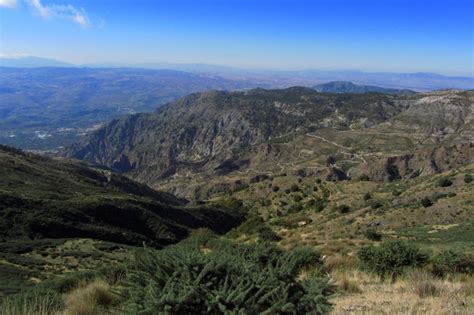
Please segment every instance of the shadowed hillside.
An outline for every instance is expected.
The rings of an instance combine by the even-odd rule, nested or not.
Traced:
[[[170,194],[158,192],[105,169],[92,169],[85,165],[70,161],[61,161],[45,158],[4,147],[0,147],[0,167],[2,175],[0,179],[0,206],[1,212],[0,235],[4,238],[65,238],[72,237],[91,238],[138,245],[145,242],[157,245],[163,245],[173,243],[185,237],[191,228],[207,227],[219,232],[224,232],[239,223],[240,216],[227,210],[214,207],[186,208],[183,202]]]

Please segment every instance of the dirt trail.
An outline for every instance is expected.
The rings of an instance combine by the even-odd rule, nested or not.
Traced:
[[[320,136],[309,134],[308,133],[304,135],[306,136],[318,139],[328,143],[345,150],[353,151],[353,148],[344,146],[329,140]],[[360,159],[363,163],[367,164],[367,161],[364,159],[365,158],[357,153],[343,151],[343,153],[348,154],[353,154],[356,158]]]

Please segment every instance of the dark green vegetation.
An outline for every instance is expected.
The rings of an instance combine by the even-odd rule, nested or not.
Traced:
[[[452,250],[446,250],[435,254],[431,254],[408,242],[396,241],[383,242],[379,247],[373,245],[362,247],[358,253],[358,259],[361,268],[378,275],[383,281],[387,276],[393,281],[405,272],[412,269],[427,267],[435,276],[442,277],[461,273],[470,275],[474,274],[474,255]]]
[[[428,259],[428,255],[421,252],[417,247],[398,241],[394,241],[392,242],[387,242],[378,247],[370,246],[361,248],[358,254],[358,258],[361,264],[362,268],[375,273],[380,276],[382,280],[386,277],[390,277],[394,281],[399,276],[408,268],[422,267]]]
[[[212,89],[240,89],[252,86],[249,82],[220,78],[213,75],[200,75],[168,70],[77,68],[0,68],[0,143],[30,149],[50,149],[77,141],[80,135],[96,125],[126,114],[152,111],[161,105],[190,93]]]
[[[144,243],[157,247],[178,242],[187,236],[192,229],[206,227],[220,233],[224,233],[241,222],[244,216],[237,210],[220,205],[212,205],[187,207],[183,201],[167,193],[157,192],[143,185],[105,169],[92,168],[74,161],[50,159],[2,146],[0,150],[0,238],[0,262],[1,292],[13,292],[26,283],[31,284],[46,276],[69,269],[93,268],[99,261],[112,263],[124,260],[129,250],[127,246],[114,244],[140,245]]]
[[[220,209],[216,206],[185,208],[182,201],[169,194],[154,191],[143,184],[139,184],[105,169],[93,169],[85,165],[70,161],[59,161],[0,147],[0,168],[2,175],[0,179],[1,208],[0,235],[5,238],[44,238],[85,237],[138,245],[144,242],[163,245],[173,243],[186,236],[191,228],[208,227],[219,232],[224,232],[239,223],[239,214],[232,214],[229,209]]]
[[[319,254],[310,248],[297,248],[287,252],[283,252],[271,243],[258,243],[250,245],[239,245],[232,242],[213,238],[207,239],[201,236],[157,252],[145,251],[137,255],[136,261],[128,275],[127,288],[127,304],[130,314],[155,314],[159,313],[182,314],[259,314],[263,313],[274,314],[320,314],[327,313],[331,306],[328,299],[333,290],[323,275],[318,271],[322,266]],[[303,268],[308,272],[304,277],[300,277]]]
[[[29,314],[48,314],[61,311],[73,314],[256,314],[264,313],[273,314],[327,314],[332,306],[329,300],[334,292],[334,288],[325,274],[320,254],[313,249],[305,247],[296,248],[290,251],[282,251],[274,243],[260,242],[245,244],[217,236],[208,230],[198,230],[187,239],[176,245],[172,245],[160,250],[145,248],[137,251],[134,259],[115,268],[99,268],[94,271],[77,273],[53,278],[42,282],[35,287],[5,298],[0,304],[0,310],[7,314],[14,314],[20,310]]]

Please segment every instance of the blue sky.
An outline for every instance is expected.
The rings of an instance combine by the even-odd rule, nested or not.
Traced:
[[[355,69],[369,71],[422,72],[435,72],[454,75],[473,75],[474,44],[473,23],[474,1],[468,0],[425,1],[419,0],[315,0],[311,1],[247,0],[194,1],[182,0],[0,0],[0,53],[7,56],[24,54],[52,58],[79,64],[108,62],[125,64],[159,62],[182,63],[202,63],[249,67],[284,69],[316,68],[321,69]]]

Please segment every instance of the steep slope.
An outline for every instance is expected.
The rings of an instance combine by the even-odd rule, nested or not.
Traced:
[[[1,146],[0,155],[0,238],[5,239],[70,238],[90,238],[128,244],[140,245],[143,241],[156,246],[173,243],[185,237],[192,228],[206,227],[219,232],[224,232],[241,222],[241,215],[225,208],[216,206],[185,207],[182,201],[169,194],[158,192],[107,170],[91,168],[85,165],[70,161],[60,161],[29,154],[13,149]]]
[[[386,179],[386,161],[398,161],[394,157],[414,154],[424,162],[411,162],[414,168],[406,176],[422,167],[427,171],[431,152],[440,148],[448,156],[457,145],[468,148],[472,133],[473,92],[450,91],[412,95],[398,95],[374,93],[362,94],[322,94],[306,88],[295,87],[283,90],[269,90],[257,89],[245,92],[212,92],[193,94],[160,108],[156,113],[133,115],[116,120],[85,138],[82,142],[66,149],[62,154],[113,168],[139,181],[190,199],[206,199],[215,194],[241,189],[261,175],[274,176],[280,173],[301,172],[326,176],[326,159],[331,156],[336,158],[340,170],[338,179],[367,174],[381,180]],[[453,160],[458,167],[470,161],[471,149],[462,149]],[[448,169],[440,166],[437,172]]]
[[[385,88],[376,86],[364,85],[358,85],[353,83],[349,81],[334,81],[326,83],[317,85],[312,87],[315,91],[319,92],[328,93],[367,93],[372,92],[392,94],[415,94],[415,92],[407,89],[399,89]]]
[[[68,148],[64,153],[68,156],[111,167],[122,172],[133,172],[136,176],[153,174],[157,178],[164,178],[172,175],[177,167],[186,165],[189,169],[204,171],[212,169],[224,160],[243,148],[270,141],[291,134],[330,125],[346,128],[352,123],[362,123],[368,126],[382,122],[402,111],[403,106],[397,98],[387,95],[328,95],[320,94],[310,89],[296,87],[283,90],[268,90],[258,89],[245,92],[212,92],[193,94],[160,108],[155,114],[138,114],[115,120],[83,140],[80,144]]]

